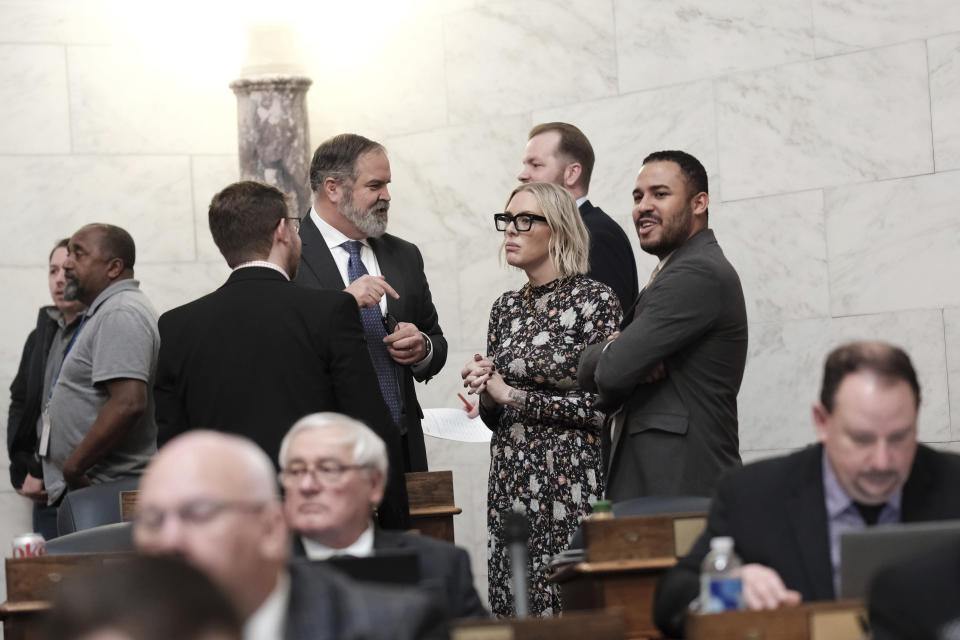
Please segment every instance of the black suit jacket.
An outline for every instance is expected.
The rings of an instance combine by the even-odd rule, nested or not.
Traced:
[[[636,261],[628,238],[622,227],[601,209],[587,200],[578,208],[590,236],[589,269],[587,276],[611,287],[619,298],[621,307],[625,311],[631,308],[638,295],[638,279]]]
[[[433,357],[427,369],[416,377],[425,383],[440,371],[446,360],[448,347],[440,326],[424,271],[422,256],[415,245],[389,234],[379,237],[367,239],[375,254],[382,274],[386,280],[399,294],[399,300],[387,295],[387,310],[399,321],[412,323],[422,332],[429,336],[432,343]],[[303,220],[300,232],[303,245],[301,263],[295,282],[309,288],[342,291],[346,285],[320,232],[308,214]],[[427,462],[421,422],[423,414],[417,399],[414,381],[415,377],[410,367],[397,365],[397,370],[403,404],[403,421],[408,435],[409,457],[407,471],[427,471]]]
[[[250,267],[235,271],[224,286],[214,292],[162,315],[159,321],[161,340],[155,384],[155,399],[160,445],[187,429],[210,429],[243,435],[258,443],[276,464],[280,443],[287,431],[301,416],[320,411],[338,411],[363,421],[384,438],[393,460],[399,459],[400,443],[387,406],[383,401],[368,353],[356,301],[343,292],[307,290],[288,281],[274,269]],[[381,523],[391,528],[407,526],[410,519],[402,470],[391,474],[388,491],[380,511]]]
[[[439,604],[431,601],[426,595],[414,590],[404,590],[354,582],[323,563],[295,562],[290,565],[291,584],[284,640],[441,640],[448,637],[447,623]]]
[[[707,527],[688,555],[666,574],[657,587],[654,608],[656,625],[669,637],[680,637],[688,604],[698,595],[700,565],[708,552],[711,537],[732,536],[735,542],[735,550],[745,564],[759,563],[777,571],[787,588],[799,591],[805,601],[831,600],[835,598],[822,474],[823,447],[817,444],[785,457],[755,463],[726,475],[718,486],[708,517]],[[960,518],[960,457],[920,445],[902,494],[901,515],[903,523]]]
[[[8,457],[10,462],[10,479],[12,487],[20,489],[28,472],[36,478],[43,478],[42,468],[37,452],[37,423],[41,413],[45,368],[50,349],[58,328],[58,324],[50,312],[57,309],[53,305],[40,308],[35,329],[29,334],[24,347],[17,373],[10,386],[10,402],[8,411],[7,434]]]
[[[431,595],[434,601],[442,603],[449,618],[484,617],[490,615],[484,607],[474,586],[469,557],[466,551],[452,544],[426,536],[376,529],[374,537],[374,553],[408,553],[417,555],[420,572],[420,586]],[[307,557],[299,535],[294,535],[293,548],[293,557]]]
[[[675,251],[652,284],[640,293],[633,318],[615,341],[586,347],[581,359],[577,378],[584,389],[599,393],[601,407],[609,411],[622,408],[622,425],[617,442],[611,442],[609,428],[603,430],[604,453],[607,460],[606,496],[615,502],[646,495],[711,495],[717,480],[726,469],[740,464],[737,413],[737,398],[747,355],[747,321],[743,293],[737,273],[724,256],[711,229],[703,229]],[[666,376],[652,383],[640,384],[662,361]]]
[[[949,624],[953,634],[945,637],[955,638],[960,626],[960,546],[951,545],[947,547],[936,548],[921,555],[880,570],[874,579],[869,594],[869,608],[872,640],[940,640],[943,627]]]

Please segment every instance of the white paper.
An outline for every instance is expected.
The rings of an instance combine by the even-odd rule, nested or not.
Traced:
[[[463,409],[440,408],[424,409],[424,417],[422,421],[423,433],[434,437],[464,442],[489,442],[491,438],[491,432],[479,417],[470,419]]]

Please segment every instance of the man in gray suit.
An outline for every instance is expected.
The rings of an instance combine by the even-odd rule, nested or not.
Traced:
[[[743,294],[737,273],[724,256],[708,223],[709,194],[706,170],[696,158],[682,151],[660,151],[645,157],[633,193],[633,218],[643,250],[661,259],[633,310],[626,310],[623,332],[604,343],[585,348],[577,375],[583,388],[599,393],[601,405],[610,413],[604,435],[607,497],[615,501],[646,495],[709,495],[723,470],[740,464],[736,399],[742,378],[747,353],[747,322]]]
[[[143,476],[133,528],[135,544],[140,551],[156,554],[178,553],[211,577],[229,597],[244,621],[244,637],[306,640],[350,638],[383,639],[447,638],[442,609],[422,594],[357,584],[323,565],[288,564],[289,539],[273,465],[258,445],[241,436],[195,429],[170,441],[152,460]]]

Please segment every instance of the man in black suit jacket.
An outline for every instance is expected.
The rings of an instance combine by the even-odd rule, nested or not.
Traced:
[[[631,308],[638,294],[638,282],[636,262],[626,232],[608,215],[588,200],[588,191],[595,160],[593,148],[586,136],[574,125],[560,122],[538,124],[530,130],[519,178],[521,182],[547,182],[557,184],[567,189],[576,200],[581,216],[590,236],[589,269],[588,276],[611,287],[617,295],[624,310]]]
[[[749,608],[774,608],[803,601],[835,599],[839,582],[839,535],[872,524],[960,518],[960,457],[917,445],[917,413],[920,396],[916,374],[905,352],[883,343],[856,343],[835,349],[827,358],[819,404],[814,406],[813,415],[820,444],[781,458],[758,462],[728,475],[719,484],[708,518],[707,529],[691,550],[659,583],[655,597],[655,622],[669,638],[680,635],[689,603],[698,596],[700,566],[714,536],[732,536],[743,563],[742,574],[744,601]]]
[[[281,476],[285,491],[284,508],[288,525],[295,533],[293,545],[295,555],[317,560],[325,560],[335,555],[370,557],[408,553],[417,556],[420,572],[420,586],[430,593],[435,601],[443,603],[449,617],[458,618],[488,615],[475,590],[467,552],[447,542],[416,535],[381,530],[372,523],[370,514],[382,497],[387,461],[383,443],[371,429],[357,421],[335,413],[307,415],[293,426],[282,443],[280,456]]]
[[[401,471],[427,471],[427,461],[421,423],[423,415],[417,399],[414,380],[427,382],[442,369],[447,357],[447,343],[441,330],[426,278],[421,254],[415,245],[385,232],[388,220],[390,167],[384,146],[356,134],[342,134],[325,141],[316,150],[312,160],[310,177],[316,203],[305,218],[300,234],[303,241],[302,262],[295,282],[309,288],[344,290],[354,296],[361,309],[361,315],[374,317],[371,323],[364,325],[371,357],[379,377],[380,387],[399,431],[404,452]]]
[[[394,458],[400,460],[400,443],[389,414],[379,394],[376,376],[371,366],[355,299],[338,291],[308,291],[289,282],[299,266],[300,239],[297,233],[298,218],[290,217],[283,193],[267,185],[247,181],[230,185],[214,197],[209,208],[212,236],[233,271],[226,284],[215,292],[163,314],[159,322],[162,343],[158,360],[155,390],[160,445],[186,430],[201,428],[230,432],[250,437],[275,460],[283,436],[292,423],[307,413],[334,409],[367,421],[385,439]],[[409,520],[405,483],[401,472],[390,478],[389,494],[380,513],[382,525],[405,529]]]
[[[339,639],[343,638],[392,639],[447,638],[446,623],[441,608],[422,594],[354,583],[326,566],[289,566],[289,535],[277,489],[275,467],[258,446],[244,437],[200,430],[179,436],[159,451],[142,478],[133,530],[137,550],[150,554],[178,554],[207,574],[228,596],[244,622],[244,638],[283,638],[287,640]]]
[[[633,217],[643,250],[661,259],[635,306],[618,337],[584,349],[578,372],[579,383],[587,390],[598,392],[602,407],[611,414],[602,437],[607,468],[605,484],[606,496],[615,501],[650,495],[710,495],[718,478],[726,469],[740,465],[737,410],[737,396],[744,371],[747,349],[747,318],[741,285],[737,273],[726,259],[708,225],[709,196],[706,170],[696,158],[681,151],[660,151],[646,157],[635,185]]]

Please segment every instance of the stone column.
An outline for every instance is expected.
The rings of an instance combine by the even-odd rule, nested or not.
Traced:
[[[275,186],[290,196],[292,215],[304,216],[311,205],[309,181],[310,149],[308,119],[306,107],[306,93],[312,82],[309,78],[296,75],[265,75],[237,79],[229,85],[238,99],[239,159],[241,179],[259,180]]]

